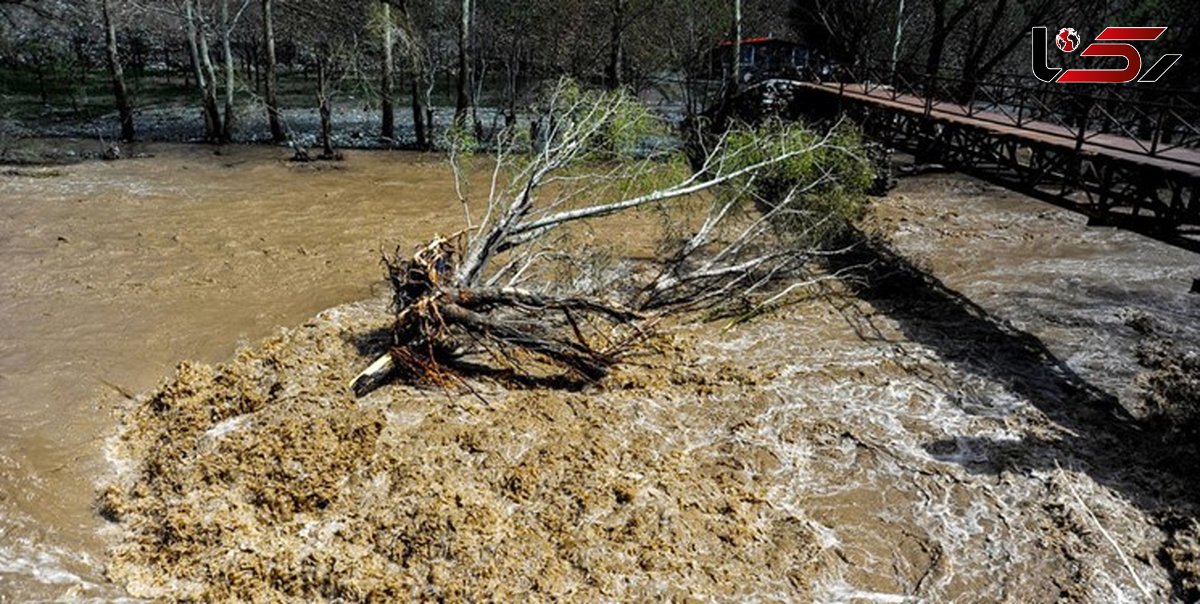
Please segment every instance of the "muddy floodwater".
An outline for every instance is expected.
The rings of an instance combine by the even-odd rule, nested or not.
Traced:
[[[861,226],[890,240],[893,250],[846,259],[869,272],[925,275],[854,295],[837,286],[768,317],[735,327],[674,325],[670,361],[616,376],[612,393],[486,393],[490,406],[469,396],[421,395],[396,386],[337,416],[290,401],[297,415],[328,423],[333,455],[296,462],[336,464],[368,456],[362,430],[381,443],[389,482],[362,476],[353,497],[329,483],[336,504],[268,527],[259,516],[247,521],[237,580],[254,587],[255,551],[282,557],[320,545],[332,556],[383,556],[381,547],[338,531],[372,515],[368,500],[415,508],[411,517],[499,528],[446,537],[468,566],[496,543],[508,543],[545,571],[536,577],[499,573],[495,585],[538,585],[548,593],[671,598],[696,589],[714,598],[788,599],[800,595],[827,602],[1008,601],[1158,602],[1181,598],[1186,591],[1185,560],[1195,560],[1193,493],[1141,446],[1140,404],[1131,315],[1145,313],[1186,338],[1200,330],[1200,297],[1186,293],[1200,258],[1133,234],[1085,227],[1083,218],[961,175],[929,174],[902,180]],[[136,150],[154,158],[8,170],[0,184],[0,600],[124,598],[128,586],[139,596],[227,595],[231,580],[204,566],[212,549],[179,550],[184,569],[131,550],[118,529],[95,512],[97,485],[131,459],[114,459],[110,445],[128,397],[174,379],[160,399],[194,404],[230,391],[215,375],[250,375],[269,357],[290,368],[299,388],[343,376],[356,353],[334,334],[366,328],[382,316],[379,250],[455,229],[460,215],[448,169],[435,155],[351,152],[344,163],[289,165],[282,149],[159,145]],[[215,453],[259,447],[239,425],[303,433],[287,415],[245,416],[199,429],[207,464],[251,475],[256,469]],[[374,575],[357,582],[410,594],[470,594],[488,574],[430,564],[429,582],[463,589],[437,593]],[[475,515],[420,506],[430,491],[397,491],[395,476],[438,484],[436,493],[468,493]],[[546,451],[556,480],[516,488],[507,477],[525,450]],[[583,528],[545,511],[582,484],[602,484],[604,493],[581,495]],[[116,568],[122,586],[106,578],[107,553],[117,543],[130,564]],[[310,373],[299,369],[308,355],[326,364]],[[225,369],[211,370],[241,346],[247,349]],[[259,341],[288,326],[301,326],[260,346]],[[393,518],[396,533],[424,534]],[[223,507],[231,525],[247,518]],[[682,529],[662,529],[671,513]],[[726,531],[740,517],[747,531]],[[617,522],[631,538],[612,537]]]
[[[108,469],[101,452],[121,391],[135,393],[151,388],[181,360],[221,361],[241,343],[251,343],[332,305],[370,296],[381,277],[380,250],[453,227],[458,214],[449,172],[435,157],[422,155],[353,153],[342,164],[288,164],[288,151],[262,147],[229,147],[218,156],[208,147],[153,145],[131,150],[154,158],[13,170],[0,178],[0,391],[0,598],[24,599],[77,593],[110,596],[122,593],[106,586],[102,574],[102,524],[93,512],[94,480]]]

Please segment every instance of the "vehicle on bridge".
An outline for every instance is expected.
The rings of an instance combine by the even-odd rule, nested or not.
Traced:
[[[737,86],[731,86],[732,57],[735,46],[733,40],[726,40],[711,49],[708,55],[707,76],[691,81],[691,97],[704,100],[699,105],[705,109],[700,113],[719,128],[730,118],[752,123],[771,115],[792,119],[797,117],[794,110],[795,91],[804,83],[819,84],[832,81],[838,72],[837,65],[820,50],[812,45],[769,37],[751,37],[740,40]]]
[[[822,81],[831,78],[834,71],[834,63],[823,55],[819,50],[806,44],[768,37],[742,38],[740,48],[739,75],[741,85],[751,85],[774,79],[809,81]],[[724,80],[728,78],[734,44],[730,39],[720,43],[712,54],[712,76]]]

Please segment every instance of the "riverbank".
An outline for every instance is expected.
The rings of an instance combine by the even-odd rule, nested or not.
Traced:
[[[119,137],[119,123],[115,113],[89,118],[62,116],[35,119],[0,118],[0,164],[72,163],[86,159],[100,158]],[[379,109],[351,100],[334,102],[331,116],[333,145],[338,149],[379,150],[413,150],[417,148],[411,111],[396,110],[394,125],[396,134],[391,140],[381,138],[381,115]],[[137,143],[195,143],[204,141],[204,120],[197,107],[171,105],[134,110]],[[316,108],[288,108],[279,112],[288,141],[282,145],[309,148],[319,147],[320,116]],[[232,143],[272,145],[265,110],[257,107],[241,107],[236,113],[237,128]],[[440,138],[452,125],[455,109],[451,106],[431,107],[433,141],[438,148],[442,146]],[[485,132],[495,132],[507,125],[503,109],[487,107],[475,108],[475,115]],[[682,108],[676,104],[662,103],[651,107],[655,113],[672,122],[682,120]],[[66,142],[66,149],[37,149],[29,140],[54,139]],[[520,127],[525,128],[532,116],[522,111],[517,117]]]
[[[332,116],[334,145],[342,149],[412,149],[416,141],[410,112],[396,111],[396,139],[389,141],[380,138],[381,120],[379,110],[353,101],[335,102]],[[114,113],[90,118],[59,116],[55,118],[27,120],[14,118],[0,119],[0,139],[35,139],[42,138],[75,139],[111,143],[119,139],[119,121]],[[171,143],[202,142],[204,138],[204,123],[202,114],[197,107],[169,105],[134,110],[134,117],[138,143]],[[282,109],[279,113],[287,135],[297,146],[316,147],[320,121],[319,113],[315,107]],[[264,110],[254,107],[243,107],[237,111],[237,128],[233,142],[241,144],[270,143],[270,132]],[[454,107],[433,107],[434,131],[443,133],[453,120]],[[479,120],[490,129],[505,122],[497,109],[479,108]]]

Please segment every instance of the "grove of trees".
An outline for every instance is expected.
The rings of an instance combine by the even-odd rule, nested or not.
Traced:
[[[887,62],[917,65],[919,71],[977,79],[995,72],[1025,70],[1030,26],[1074,26],[1087,38],[1107,24],[1157,24],[1171,26],[1166,39],[1156,43],[1156,52],[1183,52],[1176,75],[1195,70],[1200,52],[1199,15],[1186,0],[678,0],[344,0],[0,0],[0,69],[11,85],[40,99],[40,105],[84,111],[89,101],[115,115],[114,132],[127,141],[137,136],[136,110],[185,99],[203,114],[206,140],[228,143],[239,131],[238,117],[253,113],[265,116],[265,132],[240,132],[242,138],[282,142],[291,138],[281,109],[317,106],[321,118],[319,138],[328,154],[335,100],[351,100],[380,115],[378,136],[385,142],[428,148],[434,144],[434,116],[453,113],[453,122],[480,132],[482,106],[509,123],[545,84],[565,76],[591,86],[625,90],[695,112],[703,105],[690,95],[690,82],[713,77],[712,51],[720,42],[757,35],[803,40],[841,63]],[[412,135],[398,135],[396,109],[408,104]],[[102,72],[109,92],[102,106],[92,85]]]

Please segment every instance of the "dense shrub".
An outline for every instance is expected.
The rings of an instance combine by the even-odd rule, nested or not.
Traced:
[[[747,194],[762,211],[771,211],[794,190],[797,197],[778,218],[781,235],[793,239],[796,244],[819,247],[831,243],[865,212],[868,193],[875,181],[875,173],[859,130],[843,124],[826,133],[815,130],[802,123],[770,119],[756,126],[744,126],[735,129],[728,134],[729,161],[748,166],[793,150],[813,147],[810,152],[798,154],[761,170],[751,179],[744,179],[730,190],[731,194]]]

